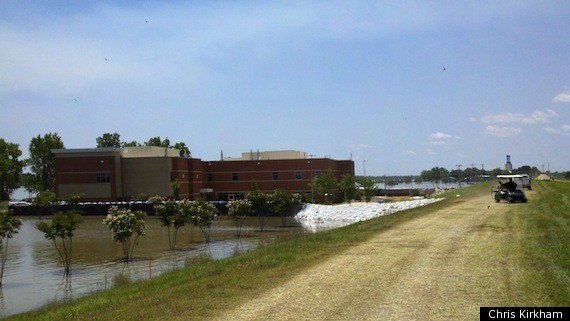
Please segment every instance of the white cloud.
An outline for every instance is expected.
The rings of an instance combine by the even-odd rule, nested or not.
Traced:
[[[552,100],[553,102],[558,103],[570,103],[570,92],[564,92],[555,96]]]
[[[413,156],[417,155],[417,153],[411,150],[407,150],[409,151],[404,151],[403,153],[404,155]]]
[[[453,136],[445,133],[439,132],[432,134],[428,137],[431,139],[447,139],[452,137]]]
[[[441,146],[448,145],[448,143],[444,141],[430,141],[431,146],[432,145]]]
[[[426,152],[430,155],[436,155],[436,151],[435,153],[432,149],[427,149]]]
[[[356,150],[362,150],[372,148],[372,146],[366,144],[361,143],[354,145],[350,145],[349,148]]]
[[[565,124],[558,128],[554,128],[550,127],[544,128],[544,130],[552,134],[563,135],[570,135],[570,125],[566,124]]]
[[[530,115],[526,115],[519,113],[504,112],[502,113],[491,115],[487,115],[481,118],[482,123],[520,123],[525,124],[546,123],[550,121],[550,119],[558,115],[556,112],[550,109],[547,109],[546,112],[540,111],[535,111]]]
[[[510,127],[506,127],[492,126],[490,125],[486,127],[486,134],[492,136],[501,137],[505,137],[518,136],[522,132],[521,128]]]

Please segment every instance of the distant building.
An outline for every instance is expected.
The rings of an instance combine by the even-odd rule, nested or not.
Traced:
[[[510,155],[506,155],[506,159],[505,170],[509,172],[510,173],[512,173],[513,169],[512,163],[511,163],[510,159]]]
[[[101,201],[116,201],[158,195],[172,197],[172,184],[176,179],[180,182],[180,198],[196,199],[203,197],[214,200],[231,200],[243,198],[251,189],[252,181],[256,181],[261,190],[269,193],[277,189],[298,193],[311,194],[310,182],[314,177],[322,174],[329,170],[339,179],[345,174],[354,175],[354,162],[350,160],[335,160],[327,158],[307,158],[306,152],[294,151],[280,151],[243,153],[241,158],[223,158],[218,161],[202,161],[201,159],[180,157],[178,149],[156,147],[127,147],[121,148],[69,149],[54,149],[56,164],[56,191],[58,198],[66,198],[72,195],[81,195],[82,200]]]

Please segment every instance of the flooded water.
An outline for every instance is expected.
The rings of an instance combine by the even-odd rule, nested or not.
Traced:
[[[247,219],[240,238],[236,237],[235,223],[225,217],[216,221],[212,227],[210,244],[206,246],[201,231],[194,226],[187,226],[179,230],[175,251],[168,251],[168,238],[166,228],[161,227],[156,217],[147,217],[147,228],[146,235],[139,238],[139,244],[134,251],[135,261],[128,264],[122,262],[123,253],[121,245],[113,241],[111,232],[106,225],[102,224],[103,216],[84,216],[84,221],[76,232],[73,241],[72,264],[72,274],[67,278],[63,276],[63,267],[52,241],[48,241],[35,226],[40,220],[36,217],[20,217],[23,223],[19,233],[8,242],[9,251],[0,293],[0,317],[6,316],[31,310],[51,302],[66,300],[110,288],[115,285],[149,278],[205,260],[220,259],[247,252],[262,245],[303,235],[310,232],[297,224],[293,218],[289,218],[284,228],[280,218],[265,218],[265,232],[260,233],[257,218],[253,217]]]

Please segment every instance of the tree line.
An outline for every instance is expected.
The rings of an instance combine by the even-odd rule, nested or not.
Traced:
[[[23,187],[29,192],[54,191],[55,183],[55,157],[51,152],[52,149],[61,149],[65,148],[64,144],[60,136],[56,133],[49,133],[42,135],[38,135],[32,138],[29,145],[29,158],[25,159],[21,159],[22,153],[19,144],[8,142],[4,139],[0,137],[0,200],[9,200],[12,193],[18,188]],[[143,146],[154,146],[179,149],[181,157],[191,157],[191,153],[185,142],[179,142],[172,145],[168,138],[162,139],[160,136],[152,137],[146,142],[140,143],[136,141],[126,142],[122,142],[118,133],[105,133],[96,138],[96,148],[109,148]],[[24,172],[27,167],[28,171]]]

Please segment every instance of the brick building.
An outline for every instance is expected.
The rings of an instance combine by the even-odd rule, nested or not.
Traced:
[[[79,194],[83,200],[102,201],[130,200],[134,198],[157,195],[164,196],[172,196],[172,184],[176,179],[180,184],[180,197],[192,199],[203,197],[215,200],[230,200],[242,198],[251,190],[252,181],[256,181],[261,190],[269,193],[278,188],[295,193],[311,194],[310,182],[313,178],[330,170],[339,179],[345,174],[354,175],[354,164],[352,160],[335,160],[327,158],[307,158],[307,153],[296,151],[252,152],[242,154],[242,158],[222,158],[218,161],[202,161],[201,159],[180,157],[179,151],[175,149],[156,147],[127,147],[121,148],[69,149],[53,149],[56,161],[56,192],[59,199]]]

